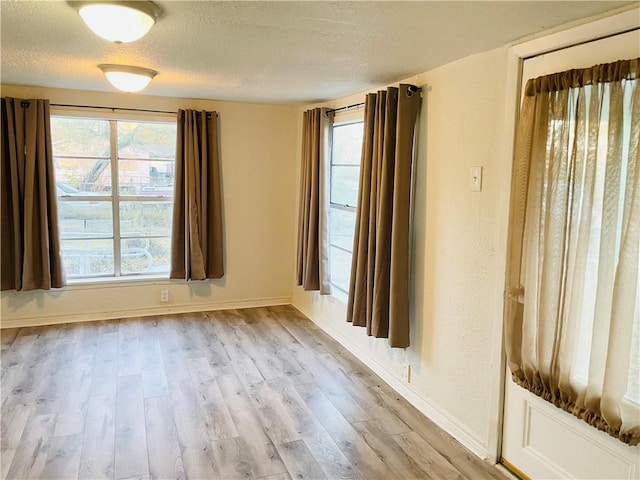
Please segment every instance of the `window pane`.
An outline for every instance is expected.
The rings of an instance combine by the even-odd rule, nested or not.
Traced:
[[[168,273],[170,258],[170,240],[174,178],[176,131],[176,123],[141,122],[53,117],[52,126],[60,228],[64,246],[65,271],[69,279],[105,275],[145,273]],[[113,243],[118,229],[114,227],[113,202],[128,196],[145,197],[155,201],[118,201],[120,219],[119,234],[120,256],[114,259]],[[117,170],[118,191],[111,182],[113,169]],[[117,141],[119,152],[111,152],[110,147],[112,141]],[[91,197],[86,200],[74,201],[79,197]]]
[[[147,196],[165,196],[172,197],[174,186],[174,162],[167,161],[133,160],[120,160],[118,164],[119,170],[119,194],[124,195]]]
[[[355,212],[338,209],[334,208],[330,208],[330,244],[343,248],[351,252],[353,247],[353,242],[355,226]]]
[[[354,207],[357,205],[357,201],[359,178],[359,167],[355,166],[331,166],[331,203],[335,203],[341,205],[346,205]]]
[[[110,201],[74,201],[59,199],[58,206],[59,225],[62,238],[80,238],[113,237],[112,207]]]
[[[156,273],[168,273],[170,264],[170,238],[129,238],[121,240],[122,270],[122,274],[143,273],[147,274]]]
[[[355,164],[359,165],[361,161],[361,154],[363,134],[363,122],[349,124],[336,126],[333,129],[333,139],[332,164]]]
[[[59,156],[69,156],[110,157],[110,132],[109,121],[83,118],[75,118],[51,117],[51,130],[53,142],[53,154]]]
[[[118,156],[122,158],[158,158],[175,159],[176,133],[176,123],[168,123],[130,122],[118,121]]]
[[[172,221],[172,201],[136,202],[120,202],[120,228],[122,237],[138,237],[158,235],[163,236],[170,234]]]
[[[351,268],[351,261],[352,255],[334,247],[330,247],[330,259],[331,283],[348,292],[349,287]]]
[[[56,181],[57,196],[86,196],[111,195],[112,187],[110,161],[108,158],[102,159],[70,158],[68,157],[54,157],[54,166]]]
[[[86,239],[82,240],[62,240],[61,245],[63,261],[65,272],[68,278],[81,277],[95,275],[114,275],[113,241],[106,239],[99,240],[91,239]]]

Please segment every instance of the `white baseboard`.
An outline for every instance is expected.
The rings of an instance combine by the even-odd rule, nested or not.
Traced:
[[[270,297],[251,299],[222,301],[204,304],[200,303],[164,306],[155,306],[146,308],[126,309],[95,312],[87,312],[79,314],[56,314],[14,318],[0,321],[0,328],[18,328],[80,322],[94,321],[147,316],[199,312],[232,309],[249,308],[282,305],[288,305],[292,303],[291,297]]]
[[[489,460],[488,447],[478,435],[441,407],[423,396],[409,385],[405,383],[367,353],[336,330],[325,319],[314,316],[309,308],[294,301],[293,306],[299,310],[318,326],[353,354],[370,368],[395,390],[399,394],[422,413],[478,457],[484,460]]]

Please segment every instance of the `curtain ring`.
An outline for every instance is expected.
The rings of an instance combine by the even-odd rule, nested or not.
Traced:
[[[409,99],[410,98],[412,97],[414,93],[418,92],[420,89],[419,87],[413,85],[409,85],[406,92],[406,95]]]

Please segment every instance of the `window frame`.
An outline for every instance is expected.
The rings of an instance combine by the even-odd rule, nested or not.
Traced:
[[[352,261],[353,253],[353,246],[349,249],[332,242],[331,221],[332,210],[352,212],[355,218],[357,211],[357,197],[356,200],[356,205],[343,204],[334,202],[332,197],[333,195],[334,166],[354,168],[358,168],[358,178],[360,173],[361,163],[355,164],[334,163],[334,130],[338,128],[359,123],[364,125],[364,112],[360,110],[355,112],[345,112],[338,121],[334,120],[331,131],[332,139],[331,146],[331,152],[329,168],[329,190],[327,212],[329,227],[329,236],[327,244],[330,252],[334,248],[349,255]],[[334,282],[333,275],[330,275],[330,281],[332,296],[344,301],[348,298],[348,289],[346,290]]]
[[[59,158],[74,158],[84,160],[108,160],[110,169],[111,193],[103,195],[56,195],[59,210],[61,203],[90,202],[111,204],[111,212],[112,232],[89,238],[99,240],[111,240],[113,248],[113,273],[84,274],[67,278],[67,284],[94,283],[107,283],[115,281],[129,281],[164,280],[169,278],[169,269],[165,272],[122,272],[122,242],[128,239],[171,239],[170,235],[159,235],[123,236],[121,226],[120,204],[123,202],[158,203],[169,201],[173,203],[175,196],[175,191],[170,195],[163,194],[157,195],[131,195],[121,194],[119,190],[120,180],[119,175],[120,161],[148,161],[173,163],[175,168],[176,158],[136,158],[124,156],[119,156],[118,137],[118,123],[123,122],[147,123],[160,124],[173,124],[177,129],[176,115],[152,115],[146,116],[135,114],[99,114],[83,111],[58,111],[52,109],[51,118],[60,118],[94,120],[105,121],[109,122],[109,156],[77,155],[53,155],[54,161]],[[61,241],[84,240],[88,237],[62,237],[61,231]]]

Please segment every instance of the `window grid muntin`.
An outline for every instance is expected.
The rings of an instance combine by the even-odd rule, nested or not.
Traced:
[[[114,263],[114,277],[121,277],[121,264],[122,258],[121,254],[120,227],[120,208],[118,174],[119,167],[117,159],[118,149],[118,132],[116,120],[110,120],[110,155],[112,183],[112,215],[114,226],[113,225]]]

